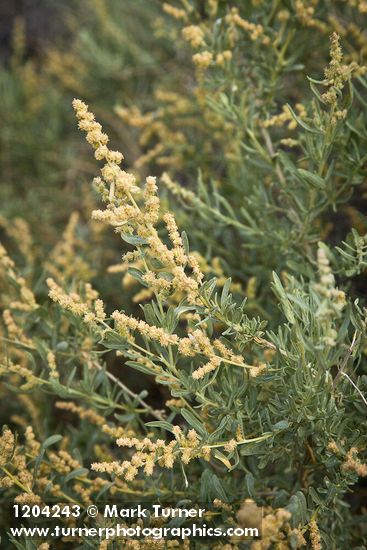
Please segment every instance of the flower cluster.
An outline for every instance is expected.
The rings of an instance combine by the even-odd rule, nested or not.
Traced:
[[[262,45],[270,45],[270,38],[265,34],[263,25],[253,23],[247,20],[240,16],[238,7],[233,7],[230,12],[226,17],[227,22],[235,26],[248,33],[252,41],[261,40]]]
[[[310,535],[310,537],[312,550],[322,550],[320,533],[317,525],[316,520],[312,519],[309,525]]]
[[[103,198],[108,204],[106,209],[102,211],[95,211],[92,217],[111,223],[122,236],[127,235],[127,241],[130,235],[135,235],[138,244],[136,253],[124,255],[126,261],[135,260],[142,256],[142,245],[146,246],[145,255],[160,262],[173,276],[169,282],[159,281],[151,271],[157,271],[149,267],[145,276],[152,280],[157,289],[166,292],[170,289],[183,292],[187,295],[189,301],[194,302],[197,298],[199,285],[203,277],[194,256],[185,252],[182,241],[179,235],[172,215],[166,214],[164,219],[173,248],[171,249],[164,243],[155,227],[159,218],[160,202],[157,196],[157,187],[154,178],[148,177],[143,191],[138,187],[134,176],[122,170],[119,165],[123,158],[121,154],[107,149],[108,138],[83,102],[79,100],[74,100],[73,104],[81,129],[87,132],[87,140],[95,149],[97,159],[107,161],[101,170],[102,178],[96,178],[95,183]],[[141,197],[144,205],[139,206],[138,201]],[[191,274],[186,273],[186,268],[191,269]]]
[[[358,476],[363,477],[367,476],[367,464],[363,464],[359,458],[357,457],[358,449],[353,447],[347,452],[345,461],[342,467],[343,471],[350,471],[355,472]]]
[[[109,484],[104,479],[97,477],[91,479],[86,475],[81,463],[66,449],[67,439],[63,440],[63,447],[55,451],[47,450],[46,459],[40,461],[37,479],[34,480],[32,464],[37,457],[41,456],[41,445],[31,426],[27,426],[24,431],[23,444],[16,441],[15,436],[9,429],[5,429],[0,440],[0,468],[5,475],[0,479],[0,486],[5,489],[18,488],[18,494],[15,498],[15,503],[40,504],[44,502],[46,487],[48,495],[62,501],[68,501],[75,504],[79,502],[63,492],[62,486],[58,481],[72,472],[77,471],[81,473],[77,476],[72,476],[71,489],[79,500],[80,504],[87,505],[93,502],[93,496]]]
[[[83,291],[84,297],[75,292],[68,293],[63,290],[61,286],[56,283],[53,278],[48,278],[46,282],[49,288],[49,296],[53,301],[58,303],[65,309],[78,316],[82,316],[85,322],[94,324],[98,321],[102,322],[106,316],[103,302],[98,297],[99,295],[97,291],[93,289],[91,283],[85,283]]]
[[[345,118],[347,113],[345,109],[338,108],[340,95],[341,92],[353,73],[364,74],[365,68],[361,67],[354,61],[349,64],[343,63],[343,56],[340,44],[340,36],[335,32],[331,35],[330,57],[331,59],[329,65],[325,70],[325,85],[329,88],[322,96],[323,100],[331,105],[335,108],[334,121],[340,120]]]
[[[335,287],[335,278],[332,272],[327,254],[324,248],[320,246],[317,252],[317,261],[319,272],[319,282],[314,284],[314,287],[321,297],[321,301],[317,314],[320,319],[324,323],[325,329],[324,341],[329,345],[334,346],[336,342],[337,333],[336,329],[332,326],[334,320],[340,318],[340,313],[346,305],[346,299],[344,291],[340,290]]]
[[[77,237],[77,227],[80,215],[75,211],[70,217],[67,225],[61,239],[55,246],[48,257],[45,266],[49,274],[58,281],[63,281],[75,277],[79,280],[88,281],[93,274],[88,263],[83,258],[79,251],[83,246],[81,239]]]
[[[9,308],[15,310],[26,312],[34,311],[38,306],[33,292],[29,287],[24,277],[20,276],[15,269],[15,263],[9,256],[5,248],[0,243],[0,277],[6,279],[10,279],[17,290],[18,299],[12,300],[8,303]]]
[[[142,439],[124,437],[117,440],[117,446],[129,448],[134,448],[135,452],[130,459],[121,463],[116,461],[112,462],[98,463],[92,463],[92,469],[99,472],[104,472],[122,477],[127,481],[133,481],[139,472],[139,468],[143,470],[146,476],[152,476],[154,469],[156,463],[162,467],[171,469],[177,460],[182,460],[183,464],[187,464],[194,458],[201,457],[206,460],[210,459],[211,450],[209,446],[204,446],[200,443],[200,439],[196,431],[192,429],[185,436],[179,426],[174,426],[173,431],[175,439],[168,443],[160,438],[153,442],[149,437]]]
[[[193,25],[189,25],[191,26],[184,27],[182,31],[183,38],[194,48],[197,48],[204,45],[204,34],[202,30],[199,26]]]

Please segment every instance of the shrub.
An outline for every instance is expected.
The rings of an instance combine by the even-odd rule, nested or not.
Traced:
[[[1,373],[5,380],[2,398],[9,402],[1,443],[2,499],[43,504],[53,499],[87,506],[110,497],[127,506],[133,495],[140,503],[155,498],[176,504],[182,500],[211,507],[218,524],[247,524],[249,498],[255,511],[264,506],[263,539],[250,542],[227,540],[210,544],[217,549],[362,549],[366,543],[361,477],[366,476],[366,312],[363,292],[367,254],[364,211],[366,124],[364,58],[367,40],[356,24],[366,11],[365,2],[216,2],[187,2],[162,4],[164,15],[154,25],[160,36],[167,32],[167,16],[172,18],[168,35],[176,42],[175,78],[156,86],[154,107],[118,105],[115,113],[138,131],[129,134],[142,150],[130,171],[122,169],[123,155],[109,147],[109,138],[83,100],[72,101],[79,124],[102,167],[93,185],[103,207],[92,211],[92,224],[80,225],[74,213],[60,241],[44,263],[44,274],[34,287],[33,248],[22,221],[3,222],[25,260],[19,269],[4,247],[0,251],[1,276],[4,283]],[[112,226],[117,236],[111,247],[114,258],[118,236],[124,256],[108,271],[123,274],[123,294],[120,286],[104,294],[100,257],[107,255],[100,238],[101,224]],[[123,548],[170,548],[167,542],[125,540]],[[81,547],[114,548],[119,542],[84,540]],[[208,548],[206,541],[176,541],[177,548]],[[18,548],[37,548],[37,543],[15,541]],[[191,56],[195,75],[186,75]],[[144,176],[147,168],[158,177]]]

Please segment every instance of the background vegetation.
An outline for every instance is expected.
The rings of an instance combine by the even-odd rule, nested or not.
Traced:
[[[0,197],[2,348],[1,422],[5,431],[1,441],[2,495],[5,510],[12,501],[72,499],[85,504],[112,493],[125,503],[133,493],[142,500],[158,493],[175,501],[184,498],[217,503],[221,522],[236,521],[239,504],[249,497],[266,508],[265,536],[250,548],[352,548],[360,550],[366,546],[365,514],[366,396],[365,284],[366,254],[366,2],[350,0],[218,1],[84,0],[63,2],[2,3],[0,87]],[[158,177],[160,215],[153,225],[163,246],[173,247],[174,260],[164,261],[148,239],[155,234],[141,222],[114,218],[115,232],[102,220],[127,200],[125,191],[115,197],[110,190],[120,176],[116,162],[91,138],[98,160],[106,160],[116,174],[92,185],[98,164],[77,129],[71,105],[75,96],[86,102],[110,137],[109,147],[124,152],[123,169],[143,184],[147,175]],[[115,440],[147,437],[176,443],[172,476],[159,447],[143,448],[130,442],[126,450],[116,446]],[[102,465],[90,472],[90,465],[133,460],[133,446],[138,460],[160,462],[153,471],[114,471]],[[179,339],[165,339],[111,315],[115,309]],[[157,207],[154,191],[136,199],[145,215]],[[9,547],[38,548],[42,541],[8,541]],[[77,541],[81,548],[107,548],[104,541]],[[173,211],[179,234],[161,213]],[[91,218],[91,211],[101,208],[98,190],[107,209]],[[226,540],[218,548],[247,548]],[[0,521],[7,532],[11,515],[4,513]],[[185,337],[196,348],[185,354]],[[96,291],[103,300],[106,316],[101,312]],[[130,263],[121,254],[135,251]],[[59,542],[74,549],[76,542]]]

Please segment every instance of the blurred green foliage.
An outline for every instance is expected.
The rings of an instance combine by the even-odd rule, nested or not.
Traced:
[[[367,137],[365,60],[367,51],[366,3],[357,1],[254,0],[250,1],[183,0],[166,3],[150,0],[74,0],[57,9],[58,32],[40,48],[27,48],[27,19],[15,19],[11,53],[0,66],[0,225],[1,239],[17,265],[0,249],[3,316],[1,373],[5,380],[0,397],[10,405],[1,412],[1,422],[22,434],[14,456],[26,456],[26,464],[16,465],[35,493],[47,497],[62,490],[71,499],[99,499],[102,486],[126,503],[132,489],[141,498],[163,494],[207,501],[253,498],[269,512],[283,507],[293,517],[258,548],[282,550],[305,547],[310,549],[361,550],[366,546],[364,487],[358,480],[365,471],[366,319],[366,153]],[[91,181],[96,164],[76,130],[70,104],[74,96],[84,99],[111,136],[111,148],[125,153],[124,168],[142,179],[149,174],[157,175],[162,210],[172,209],[181,231],[183,252],[193,251],[205,278],[194,305],[185,293],[154,293],[145,279],[146,270],[171,283],[175,276],[155,255],[130,221],[123,219],[112,236],[101,223],[90,221],[90,211],[101,207]],[[132,479],[112,475],[96,482],[89,463],[130,460],[132,450],[116,448],[115,439],[127,435],[169,439],[174,425],[199,433],[200,445],[216,449],[208,462],[201,448],[190,463],[176,461],[173,471]],[[210,345],[217,339],[231,351],[225,363],[201,376],[193,376],[208,360],[206,353],[181,354],[176,347],[137,331],[121,329],[110,317],[114,309],[123,310],[177,339],[203,332]],[[95,307],[94,283],[106,305],[107,317],[89,324],[69,306],[74,298]],[[110,211],[121,205],[104,182],[96,182]],[[64,472],[52,453],[60,457],[67,448],[79,465]],[[61,297],[50,306],[45,277],[55,278]],[[158,220],[157,234],[164,244],[170,245],[164,221]],[[39,448],[23,437],[29,423],[34,427]],[[137,253],[133,266],[121,260],[121,253]],[[20,488],[4,482],[4,500]],[[37,549],[36,544],[20,541],[17,548]],[[64,441],[49,438],[65,431]],[[34,464],[41,468],[42,476],[35,476]]]

